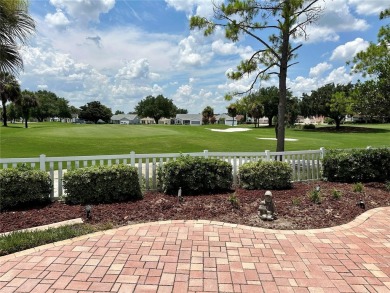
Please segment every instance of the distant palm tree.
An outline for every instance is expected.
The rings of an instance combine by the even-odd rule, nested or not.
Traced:
[[[28,128],[28,120],[30,116],[30,109],[38,106],[38,102],[36,97],[35,96],[32,92],[24,91],[23,91],[21,96],[19,100],[16,102],[21,111],[23,119],[24,119],[25,123],[25,128]]]
[[[7,120],[6,105],[7,101],[16,102],[19,98],[21,94],[20,86],[18,82],[14,76],[8,73],[1,73],[0,71],[0,94],[2,106],[3,116],[3,125],[7,127]]]
[[[19,45],[26,43],[28,36],[32,34],[35,30],[35,23],[28,13],[28,2],[25,0],[0,0],[0,72],[7,72],[15,74],[19,70],[23,69],[23,61],[19,51]]]

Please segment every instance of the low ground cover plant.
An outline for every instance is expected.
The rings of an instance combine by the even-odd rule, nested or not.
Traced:
[[[5,209],[14,208],[27,205],[33,203],[42,203],[50,201],[50,195],[52,188],[52,182],[49,175],[45,171],[36,170],[23,166],[18,166],[20,167],[0,170],[0,211]]]
[[[68,171],[64,176],[63,182],[67,195],[65,199],[67,203],[75,204],[110,203],[141,199],[142,195],[141,189],[139,181],[137,168],[122,164],[109,166],[96,166]]]
[[[78,224],[43,230],[29,231],[17,231],[0,237],[0,256],[2,256],[42,245],[72,238],[87,234],[93,233],[99,231],[113,228],[113,225],[109,223],[105,223],[97,225],[85,224]]]
[[[166,163],[159,173],[159,183],[163,192],[172,195],[177,195],[179,188],[182,188],[182,195],[208,194],[222,191],[231,190],[233,179],[232,172],[232,168],[231,164],[217,159],[204,158],[200,157],[181,156],[177,160]]]
[[[292,186],[292,170],[291,166],[287,163],[278,161],[260,161],[256,162],[249,162],[242,165],[239,170],[239,178],[240,186],[245,189],[269,189],[273,190],[284,189],[290,189]]]

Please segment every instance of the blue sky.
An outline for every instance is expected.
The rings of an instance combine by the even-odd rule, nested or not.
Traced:
[[[214,35],[206,38],[198,31],[189,31],[189,17],[193,15],[212,16],[212,0],[30,0],[30,13],[37,22],[37,31],[27,47],[22,47],[25,69],[19,77],[23,89],[35,90],[46,89],[69,100],[70,104],[78,107],[97,99],[113,110],[132,111],[139,101],[147,96],[161,94],[173,100],[178,107],[187,109],[191,113],[199,113],[207,106],[212,106],[216,113],[226,112],[227,103],[223,96],[228,92],[247,89],[251,81],[251,77],[234,82],[226,78],[226,72],[235,68],[241,59],[249,56],[255,50],[260,49],[259,44],[247,37],[235,43],[226,40],[222,30],[217,30]],[[345,64],[359,51],[365,49],[370,41],[375,42],[379,27],[384,24],[378,18],[379,12],[389,6],[388,0],[324,0],[319,2],[324,11],[318,22],[307,29],[309,36],[308,40],[297,40],[304,45],[298,52],[298,64],[290,68],[288,76],[288,86],[297,97],[329,82],[342,83],[355,82],[360,76],[350,74],[350,68]],[[256,86],[278,85],[277,79],[273,78]]]

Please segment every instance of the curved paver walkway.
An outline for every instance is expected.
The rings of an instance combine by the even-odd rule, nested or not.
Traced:
[[[317,230],[295,231],[277,231],[209,221],[176,221],[160,222],[129,226],[58,243],[0,258],[0,292],[186,292],[386,292],[390,292],[390,208],[379,208],[368,211],[349,224],[337,227]]]

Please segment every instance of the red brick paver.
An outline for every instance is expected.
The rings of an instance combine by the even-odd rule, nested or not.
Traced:
[[[294,231],[277,231],[211,221],[170,221],[133,225],[44,246],[0,258],[0,292],[142,292],[319,292],[390,292],[390,208],[379,208],[368,211],[349,224],[326,229]]]

